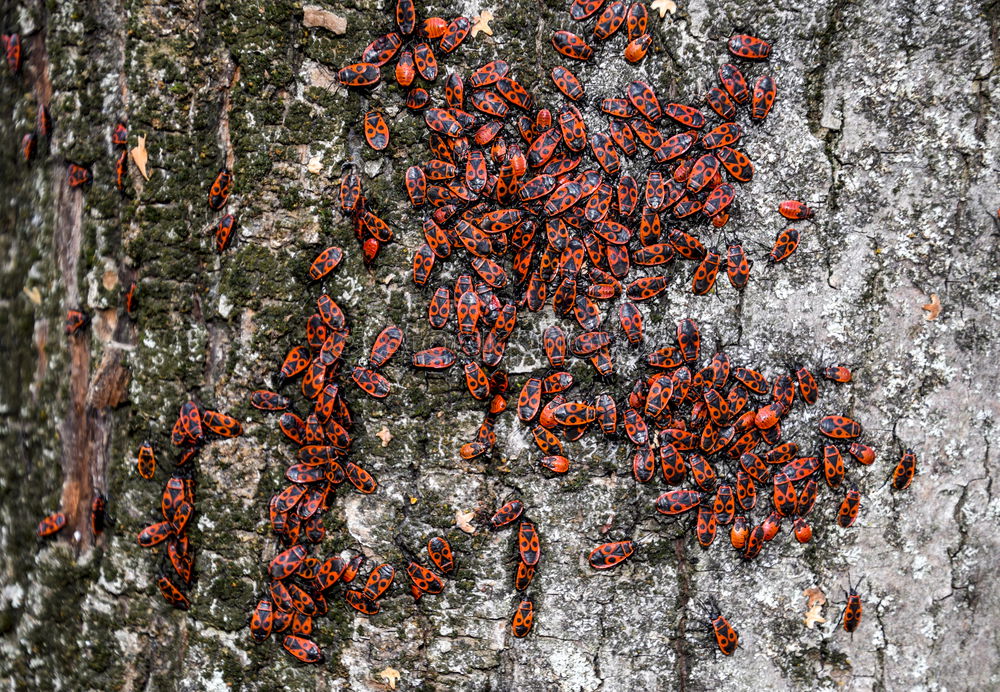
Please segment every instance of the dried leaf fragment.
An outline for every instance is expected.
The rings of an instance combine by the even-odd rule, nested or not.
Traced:
[[[474,24],[471,30],[471,34],[474,39],[480,32],[487,34],[485,35],[493,36],[493,30],[489,27],[489,23],[494,17],[493,13],[489,10],[484,10],[474,18]]]
[[[808,628],[813,629],[815,624],[821,624],[826,622],[826,620],[820,613],[822,609],[822,604],[817,603],[806,612],[802,623]]]
[[[303,8],[303,22],[304,26],[309,28],[316,27],[321,27],[326,29],[337,35],[342,35],[346,33],[347,25],[347,19],[334,13],[317,6],[307,6]]]
[[[935,292],[930,295],[930,302],[922,306],[922,309],[927,312],[924,318],[928,321],[932,321],[938,318],[941,311],[941,305],[939,297]]]
[[[677,7],[673,0],[655,0],[650,5],[651,9],[659,12],[661,18],[665,17],[666,13],[675,14]]]
[[[476,531],[475,527],[470,523],[475,516],[475,511],[464,512],[458,509],[455,516],[455,522],[457,527],[464,532],[470,534],[474,534]]]
[[[381,440],[381,446],[384,447],[388,446],[393,437],[392,435],[386,426],[381,427],[383,428],[375,435]]]
[[[130,153],[133,161],[146,181],[149,179],[146,168],[148,160],[148,153],[146,147],[146,135],[139,135],[136,147],[133,148]]]
[[[387,667],[387,668],[377,673],[389,686],[390,689],[396,689],[396,686],[401,676],[399,671],[391,667]]]
[[[823,605],[827,602],[826,600],[825,593],[818,587],[810,587],[802,592],[803,595],[807,597],[808,601],[807,605],[811,608],[816,604]]]
[[[825,594],[820,588],[814,586],[803,591],[802,594],[807,597],[807,605],[808,609],[804,615],[803,624],[808,628],[813,629],[815,624],[821,624],[826,622],[826,619],[820,614],[823,606],[827,601]]]

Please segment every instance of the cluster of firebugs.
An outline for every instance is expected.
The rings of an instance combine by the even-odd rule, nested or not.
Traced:
[[[711,113],[680,103],[663,104],[648,83],[631,81],[623,96],[588,101],[584,86],[568,67],[556,66],[550,78],[566,100],[555,117],[547,108],[534,109],[533,98],[502,59],[445,79],[443,107],[433,107],[429,91],[414,83],[418,74],[428,86],[438,78],[437,54],[449,54],[467,38],[472,24],[467,18],[418,20],[413,0],[396,0],[396,30],[373,40],[357,62],[338,70],[342,86],[365,90],[377,85],[391,60],[409,110],[423,113],[432,158],[405,171],[405,189],[412,207],[426,212],[422,226],[425,241],[413,255],[413,282],[423,288],[442,261],[458,257],[470,270],[435,288],[428,306],[428,323],[438,331],[453,323],[458,351],[441,345],[411,353],[413,368],[444,371],[460,361],[469,394],[488,406],[477,436],[457,450],[466,460],[490,453],[495,445],[495,421],[508,407],[509,378],[500,365],[520,308],[536,312],[551,304],[554,315],[574,320],[582,331],[573,337],[557,324],[545,329],[540,342],[550,369],[523,382],[515,408],[542,453],[539,466],[557,475],[571,468],[563,446],[594,430],[632,443],[631,471],[637,483],[650,483],[659,470],[668,489],[653,503],[660,516],[695,515],[695,536],[706,549],[725,525],[733,548],[745,561],[754,559],[788,519],[797,542],[812,540],[808,518],[823,485],[838,493],[837,525],[850,528],[861,509],[860,491],[846,485],[847,458],[867,467],[875,461],[875,450],[860,440],[863,426],[843,415],[822,415],[816,427],[825,440],[814,455],[782,437],[781,422],[797,402],[813,407],[820,399],[817,378],[804,365],[769,379],[751,367],[734,365],[723,351],[702,359],[700,328],[691,318],[678,322],[675,342],[645,355],[651,375],[638,379],[619,402],[611,391],[569,399],[574,380],[566,365],[570,356],[588,361],[605,383],[615,370],[611,347],[619,339],[634,347],[644,343],[642,304],[666,291],[671,279],[664,272],[677,258],[697,262],[690,288],[696,296],[712,292],[722,265],[734,290],[746,288],[753,262],[738,241],[722,252],[701,242],[700,220],[719,230],[727,225],[738,184],[753,178],[753,163],[737,146],[743,134],[739,106],[747,108],[751,124],[766,119],[778,92],[772,76],[762,74],[751,88],[740,67],[726,62],[704,98]],[[322,518],[341,482],[369,494],[378,486],[369,472],[349,459],[351,419],[339,373],[372,398],[388,397],[392,383],[379,371],[403,345],[403,331],[393,324],[376,336],[367,363],[344,367],[341,357],[350,334],[345,313],[324,293],[306,323],[305,344],[293,347],[278,370],[278,390],[297,377],[309,412],[303,420],[290,397],[269,389],[252,392],[249,403],[257,409],[280,412],[279,429],[298,446],[298,462],[285,469],[289,485],[269,500],[270,523],[283,548],[268,565],[269,586],[251,614],[250,631],[256,642],[282,632],[286,651],[306,663],[324,659],[310,633],[335,583],[351,584],[363,566],[364,556],[320,558],[309,553],[325,536]],[[190,603],[174,581],[189,584],[193,562],[184,530],[193,512],[193,480],[175,472],[163,492],[161,520],[141,531],[138,542],[147,547],[165,541],[173,575],[161,574],[158,584],[167,602],[185,609]],[[645,4],[574,0],[569,15],[577,22],[596,17],[592,36],[603,43],[625,29],[625,59],[639,63],[652,43]],[[341,181],[339,208],[350,217],[367,266],[394,236],[388,224],[370,209],[357,174],[351,171]],[[518,499],[507,502],[488,521],[491,530],[518,524],[515,591],[526,593],[541,558],[540,534]],[[441,592],[456,563],[448,539],[435,535],[426,544],[431,570],[399,539],[414,599]],[[187,401],[174,428],[173,441],[183,449],[179,470],[192,458],[206,431],[225,437],[241,433],[238,421]],[[366,615],[375,615],[396,571],[386,562],[371,570],[363,588],[344,590],[346,604]],[[593,569],[611,569],[636,553],[637,541],[623,540],[596,546],[588,556]],[[736,35],[728,40],[729,53],[750,66],[769,58],[770,44],[754,36]],[[596,52],[582,36],[556,30],[551,45],[569,60],[589,61]],[[363,116],[364,139],[376,151],[388,147],[391,133],[381,112],[372,109]],[[728,656],[738,647],[738,633],[714,605],[708,619],[720,650]],[[314,282],[326,278],[343,260],[343,250],[330,246],[315,259],[308,273]],[[524,596],[515,609],[510,632],[524,638],[532,629],[535,601]],[[778,234],[768,260],[783,262],[798,249],[799,232],[791,227]],[[907,449],[892,472],[892,488],[905,490],[916,473],[916,455]],[[228,198],[232,175],[224,168],[210,187],[209,207],[221,211]],[[852,633],[861,621],[861,595],[851,586],[842,619],[843,628]],[[581,109],[597,103],[608,119],[607,131],[588,133]],[[785,201],[777,209],[789,220],[808,220],[814,212],[799,201]],[[821,379],[844,384],[853,378],[847,366],[823,367]],[[236,219],[226,214],[215,236],[220,253],[230,240]],[[603,325],[600,303],[618,301],[618,330]],[[146,444],[139,452],[138,472],[149,479],[156,463]],[[66,521],[57,514],[41,522],[39,536],[56,532]],[[89,183],[90,170],[71,164],[70,185]],[[86,325],[86,316],[72,314],[72,334]],[[117,166],[120,188],[127,165],[123,150]],[[119,123],[113,141],[124,148],[126,131]],[[127,296],[128,313],[134,313],[134,283]],[[9,65],[12,47],[20,43],[4,36]],[[35,141],[24,138],[26,160]],[[644,181],[630,173],[644,168]]]
[[[661,104],[650,85],[634,80],[621,97],[600,99],[600,111],[609,117],[607,131],[589,133],[580,107],[587,105],[585,88],[568,67],[554,67],[551,80],[567,100],[555,116],[547,108],[534,109],[533,98],[502,59],[480,67],[465,79],[453,71],[445,81],[442,107],[436,107],[415,77],[434,82],[439,69],[426,39],[464,34],[469,23],[426,21],[418,31],[413,4],[404,0],[396,5],[397,30],[374,40],[358,62],[337,73],[343,86],[367,90],[382,80],[381,68],[395,59],[395,80],[408,91],[405,105],[423,113],[432,159],[406,169],[405,186],[412,207],[424,211],[424,242],[413,255],[413,282],[427,287],[437,264],[456,256],[467,262],[468,272],[435,288],[428,306],[428,321],[435,330],[453,325],[458,350],[439,345],[413,354],[413,367],[444,370],[461,361],[469,395],[488,406],[477,435],[458,452],[467,459],[490,453],[495,443],[494,422],[507,407],[508,376],[499,367],[519,309],[538,311],[551,303],[554,314],[574,320],[583,332],[570,337],[557,324],[546,329],[541,340],[550,370],[522,384],[516,410],[541,452],[540,466],[554,473],[565,473],[571,464],[562,447],[594,427],[613,437],[623,432],[634,447],[631,472],[639,483],[651,482],[659,467],[668,486],[695,485],[662,493],[654,505],[662,515],[696,514],[697,541],[708,548],[720,527],[730,525],[730,542],[744,559],[754,559],[788,519],[799,543],[812,540],[811,513],[822,483],[839,492],[837,524],[850,528],[860,512],[860,491],[845,485],[845,456],[870,466],[876,452],[860,440],[862,425],[842,415],[821,416],[817,429],[827,440],[813,456],[781,436],[781,422],[798,398],[808,407],[818,402],[819,386],[810,369],[801,366],[770,381],[751,367],[734,367],[725,352],[701,362],[699,327],[689,318],[678,323],[676,344],[646,355],[652,375],[637,381],[620,408],[609,391],[580,401],[565,397],[575,380],[565,365],[568,354],[589,361],[602,378],[613,374],[613,330],[603,327],[599,303],[624,297],[618,312],[621,333],[632,346],[644,342],[641,303],[664,292],[671,281],[666,273],[630,277],[635,268],[646,274],[681,258],[698,263],[690,282],[696,296],[711,292],[724,261],[731,286],[742,291],[749,279],[752,263],[740,242],[730,244],[725,253],[703,244],[697,231],[662,227],[708,221],[714,229],[726,227],[737,184],[753,178],[753,163],[736,146],[743,134],[739,106],[748,108],[750,124],[766,119],[778,92],[773,77],[763,73],[751,88],[740,67],[726,62],[705,98],[711,113],[680,103]],[[592,35],[602,42],[624,27],[627,33],[626,60],[639,62],[650,43],[646,6],[597,0],[571,3],[570,16],[579,22],[597,15]],[[392,232],[366,206],[359,179],[352,172],[341,182],[341,209],[352,217],[357,238],[369,263]],[[541,557],[538,530],[531,521],[520,521],[515,590],[525,592]],[[750,65],[768,59],[771,47],[759,38],[738,34],[727,41],[730,54]],[[596,546],[589,558],[594,569],[612,568],[636,552],[634,540]],[[552,46],[569,60],[590,61],[595,51],[582,36],[559,30],[552,37]],[[373,108],[362,117],[365,140],[376,151],[387,148],[391,136],[383,115]],[[790,227],[778,233],[768,259],[772,264],[787,260],[799,246],[799,230]],[[739,644],[736,632],[719,612],[709,617],[720,649],[730,655]],[[533,600],[523,599],[514,612],[511,634],[526,636],[534,619]],[[916,456],[907,449],[893,473],[893,488],[907,488],[915,472]],[[514,499],[489,520],[493,529],[516,522],[525,508]],[[860,597],[852,587],[843,618],[844,628],[852,632],[860,621]],[[808,220],[814,213],[799,201],[785,201],[777,209],[788,220]],[[771,511],[757,524],[748,518],[757,505],[758,488],[770,497]],[[822,370],[824,379],[850,382],[850,369],[833,365]],[[644,182],[627,172],[629,158],[647,160]],[[589,153],[597,167],[585,167]],[[712,113],[722,121],[712,128]]]
[[[268,505],[271,528],[284,548],[273,558],[268,568],[269,583],[266,595],[259,600],[251,615],[250,630],[255,641],[262,642],[272,634],[285,633],[282,644],[289,653],[304,662],[319,662],[324,658],[321,649],[311,638],[314,617],[326,614],[332,587],[338,583],[351,585],[365,561],[362,553],[349,558],[334,555],[322,560],[309,552],[325,538],[323,518],[339,486],[345,482],[362,494],[375,493],[378,483],[367,470],[350,459],[352,420],[340,377],[342,371],[350,375],[350,380],[372,398],[384,398],[390,393],[391,383],[378,371],[390,361],[403,343],[403,331],[392,324],[381,331],[374,341],[366,364],[343,369],[342,355],[350,334],[345,313],[328,294],[321,294],[305,325],[305,344],[296,345],[285,355],[276,380],[278,390],[294,379],[300,379],[298,387],[308,411],[304,419],[293,411],[292,391],[287,395],[263,389],[251,393],[250,404],[257,409],[281,413],[278,426],[284,436],[298,446],[297,461],[285,469],[286,487],[271,497]],[[455,561],[449,541],[441,535],[429,538],[426,547],[432,569],[423,563],[397,538],[407,562],[405,572],[411,583],[411,593],[418,601],[424,594],[437,595],[446,587],[443,578],[455,570]],[[385,562],[371,569],[363,588],[345,588],[343,598],[349,606],[369,617],[380,612],[379,600],[394,582],[396,568]],[[320,253],[309,268],[310,278],[320,280],[332,272],[344,257],[341,248],[331,246]]]

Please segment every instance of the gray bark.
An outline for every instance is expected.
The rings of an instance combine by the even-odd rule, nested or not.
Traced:
[[[293,2],[2,2],[3,30],[22,32],[25,73],[0,79],[0,183],[3,195],[0,337],[0,678],[9,689],[388,689],[381,670],[399,670],[398,689],[499,690],[766,689],[990,689],[1000,685],[995,497],[998,333],[998,4],[820,1],[805,5],[695,0],[652,22],[655,48],[636,70],[621,60],[622,36],[578,71],[594,104],[642,78],[671,100],[698,103],[726,57],[723,37],[743,28],[771,40],[775,53],[764,68],[778,79],[778,103],[744,146],[758,168],[728,226],[758,259],[750,286],[740,297],[720,278],[717,298],[689,294],[690,269],[675,271],[668,294],[647,306],[646,350],[671,343],[677,319],[695,318],[707,344],[774,375],[790,364],[850,363],[856,380],[846,387],[824,384],[816,411],[797,406],[786,425],[789,437],[813,448],[817,413],[843,413],[861,420],[880,458],[869,470],[850,465],[849,478],[863,492],[862,516],[851,530],[835,527],[836,495],[825,490],[814,514],[814,540],[805,548],[791,540],[787,524],[758,560],[744,565],[721,536],[707,552],[697,545],[686,522],[657,520],[652,504],[663,485],[635,486],[626,443],[588,437],[567,447],[574,465],[564,478],[542,476],[528,429],[505,413],[493,457],[464,463],[456,453],[482,419],[456,372],[428,377],[405,368],[403,356],[386,368],[394,391],[382,404],[352,392],[356,456],[381,484],[371,497],[341,490],[328,516],[323,554],[359,547],[374,561],[399,560],[396,533],[416,547],[436,532],[450,537],[461,565],[442,596],[412,603],[401,572],[378,617],[360,618],[335,598],[314,635],[328,655],[321,667],[296,664],[274,640],[254,645],[245,627],[275,551],[265,508],[294,452],[270,418],[247,405],[248,392],[267,385],[324,289],[352,319],[347,363],[359,361],[383,325],[400,324],[413,350],[449,340],[425,325],[427,292],[412,287],[408,259],[423,239],[402,191],[402,171],[427,156],[423,126],[402,108],[399,87],[383,84],[370,99],[389,114],[393,143],[385,155],[364,147],[358,124],[369,102],[334,85],[334,72],[390,27],[391,5],[317,3],[348,19],[345,35],[303,27],[301,6]],[[169,427],[188,396],[244,421],[245,436],[208,445],[197,459],[196,577],[187,614],[167,608],[154,585],[160,557],[135,545],[137,531],[157,518],[160,492],[171,467]],[[564,3],[518,2],[495,6],[494,37],[475,37],[442,61],[442,75],[503,56],[543,105],[558,106],[547,73],[559,60],[547,42],[554,28],[572,28]],[[534,631],[525,641],[510,637],[514,543],[510,532],[465,534],[453,526],[459,510],[486,515],[513,494],[523,498],[542,535],[543,558],[531,592],[538,607]],[[335,205],[341,165],[350,160],[364,170],[366,191],[397,234],[371,271],[365,270],[349,223]],[[234,169],[238,240],[220,257],[213,248],[206,189],[222,164]],[[775,206],[790,197],[817,208],[798,254],[783,266],[766,268],[763,249],[783,226]],[[543,367],[538,334],[553,316],[523,311],[505,361],[517,383]],[[592,571],[584,557],[607,525],[635,528],[643,544],[635,557],[609,574]],[[128,194],[116,191],[110,131],[117,117],[128,119],[131,147],[146,135],[150,180],[131,167]],[[703,628],[707,599],[715,598],[742,637],[738,653],[723,658]],[[51,104],[56,134],[29,166],[15,152],[42,102]],[[849,576],[864,578],[865,619],[852,637],[836,626]],[[904,445],[917,450],[920,474],[905,493],[883,484]],[[350,256],[321,286],[307,281],[308,262],[331,243]],[[107,493],[115,526],[94,542],[86,510],[94,489]],[[637,352],[620,346],[612,388],[623,393],[643,369]],[[33,532],[40,517],[61,508],[71,524],[57,541],[38,542]],[[96,182],[83,192],[65,186],[65,161],[92,163]],[[155,482],[135,474],[135,452],[147,438],[160,453]],[[81,305],[95,320],[82,338],[62,335],[64,311]],[[826,593],[825,624],[807,629],[805,589]],[[120,309],[124,286],[138,279],[140,310],[134,323]],[[588,392],[591,366],[579,360],[572,368]],[[940,316],[926,320],[931,293],[940,297]],[[442,17],[479,7],[432,7]]]

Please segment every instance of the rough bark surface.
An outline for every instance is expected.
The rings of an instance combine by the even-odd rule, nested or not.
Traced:
[[[436,531],[451,537],[461,566],[442,597],[414,602],[398,587],[375,618],[356,617],[336,602],[315,635],[329,656],[323,666],[299,666],[273,642],[254,646],[245,627],[275,548],[264,509],[292,452],[270,419],[247,406],[247,392],[266,385],[322,290],[328,290],[351,318],[350,363],[390,321],[402,326],[413,349],[441,341],[425,324],[426,297],[409,280],[409,257],[422,238],[401,189],[404,168],[426,154],[422,124],[402,109],[397,86],[383,85],[374,97],[390,116],[393,144],[385,156],[364,147],[357,128],[366,101],[336,86],[333,72],[389,26],[388,2],[314,3],[348,20],[343,35],[303,26],[303,7],[291,0],[0,2],[3,31],[21,31],[26,58],[23,77],[0,77],[0,247],[0,679],[8,689],[388,689],[385,668],[399,670],[398,690],[990,689],[999,686],[996,500],[992,495],[997,443],[1000,286],[997,205],[1000,8],[996,2],[781,3],[725,0],[681,0],[675,13],[653,18],[655,49],[635,72],[620,58],[622,40],[578,72],[593,99],[618,93],[636,74],[679,101],[699,101],[724,58],[723,36],[744,28],[773,41],[779,103],[745,148],[758,166],[729,227],[748,243],[769,244],[782,225],[774,210],[780,199],[801,198],[819,210],[793,262],[769,270],[760,261],[746,293],[697,298],[676,285],[648,311],[647,345],[669,344],[678,318],[694,317],[709,344],[776,372],[792,363],[845,362],[855,368],[854,384],[823,388],[820,409],[857,416],[881,454],[873,469],[853,475],[865,497],[861,518],[851,531],[836,529],[831,495],[816,509],[816,538],[804,549],[783,533],[754,564],[741,564],[722,542],[703,552],[681,523],[656,521],[652,506],[660,487],[635,487],[625,445],[591,439],[572,448],[573,470],[563,478],[542,477],[527,428],[502,418],[494,458],[463,463],[456,448],[473,435],[480,417],[457,376],[418,376],[398,362],[387,367],[394,391],[382,404],[354,396],[356,452],[381,483],[372,497],[341,492],[327,519],[326,552],[357,546],[374,559],[398,560],[397,532],[418,543]],[[136,546],[135,533],[155,519],[169,460],[169,428],[187,397],[240,417],[247,434],[208,446],[197,459],[196,577],[190,613],[169,610],[155,588],[158,558]],[[557,103],[547,74],[558,58],[547,43],[553,28],[571,28],[564,1],[513,1],[492,7],[494,37],[477,36],[444,61],[443,72],[504,56],[541,102]],[[534,633],[524,641],[510,638],[512,538],[509,533],[466,535],[454,527],[456,511],[489,512],[513,492],[524,500],[542,533],[543,563],[532,589],[538,610]],[[371,272],[364,268],[350,227],[334,202],[342,164],[351,160],[364,172],[366,190],[398,234]],[[222,164],[234,168],[237,241],[220,257],[213,249],[206,188]],[[583,558],[612,518],[644,539],[640,555],[611,573],[595,573]],[[132,168],[128,195],[115,191],[111,125],[127,118],[131,145],[146,135],[149,181]],[[517,378],[542,366],[537,334],[553,319],[548,311],[520,321],[505,361]],[[741,634],[741,650],[723,658],[700,626],[707,598],[716,598]],[[56,134],[28,166],[15,153],[41,102],[51,104]],[[864,578],[865,620],[853,637],[835,627],[849,574]],[[894,493],[884,482],[903,444],[920,456],[920,474],[907,492]],[[320,287],[305,280],[309,261],[331,243],[349,251],[344,265]],[[115,526],[94,543],[86,511],[95,488],[109,494]],[[33,534],[38,519],[61,506],[71,525],[60,540],[41,544]],[[148,438],[162,454],[155,483],[135,473],[136,447]],[[64,310],[79,305],[94,316],[93,326],[79,339],[62,334]],[[65,161],[92,163],[96,182],[83,192],[65,186]],[[811,630],[802,624],[809,587],[826,592],[825,624]],[[622,349],[614,386],[623,392],[638,372],[635,353]],[[134,323],[121,313],[123,286],[138,279],[140,310]],[[787,428],[813,446],[812,416],[796,410]],[[474,14],[488,6],[434,4],[424,14]],[[926,320],[930,293],[940,297],[940,316]],[[573,365],[586,390],[589,364]]]

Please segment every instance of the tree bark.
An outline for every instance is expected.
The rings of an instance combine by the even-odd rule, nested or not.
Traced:
[[[335,597],[313,636],[327,654],[323,665],[299,665],[274,640],[254,645],[246,627],[276,550],[265,508],[295,453],[270,416],[248,406],[249,392],[268,387],[323,291],[345,308],[352,332],[345,363],[362,362],[377,332],[395,322],[413,351],[453,339],[426,325],[427,291],[410,281],[410,257],[424,239],[402,187],[405,168],[427,159],[426,130],[385,67],[383,85],[361,96],[338,86],[335,72],[391,27],[392,4],[314,2],[347,21],[345,34],[303,24],[303,6],[293,1],[0,2],[3,32],[19,31],[24,45],[24,70],[0,77],[0,186],[3,198],[0,333],[0,678],[10,689],[390,689],[388,669],[399,671],[398,690],[990,689],[1000,685],[1000,654],[993,630],[998,608],[995,474],[998,403],[998,78],[999,4],[818,1],[807,5],[691,0],[662,17],[651,9],[652,50],[635,69],[621,58],[625,37],[616,36],[586,65],[573,65],[596,113],[587,125],[606,127],[595,106],[636,79],[647,80],[666,101],[700,104],[735,30],[771,40],[771,61],[749,71],[774,74],[780,90],[773,112],[744,142],[757,168],[718,243],[739,237],[757,259],[747,291],[739,295],[720,277],[716,297],[689,294],[690,270],[673,268],[667,295],[645,305],[648,331],[641,350],[615,345],[616,376],[600,383],[582,358],[572,363],[579,393],[628,393],[646,351],[673,343],[676,321],[689,316],[701,325],[705,351],[726,350],[737,364],[757,364],[771,377],[793,365],[850,364],[851,385],[824,384],[814,411],[796,404],[785,434],[813,450],[817,413],[844,413],[862,421],[879,458],[871,468],[849,467],[849,479],[863,494],[861,518],[847,531],[834,524],[839,495],[824,488],[813,516],[814,540],[801,547],[785,528],[756,561],[744,564],[729,547],[726,529],[708,551],[699,548],[686,521],[662,521],[652,507],[663,483],[635,484],[627,442],[588,435],[570,446],[571,470],[556,479],[540,474],[529,429],[505,413],[490,458],[461,461],[457,448],[474,436],[484,409],[467,395],[459,371],[427,376],[407,368],[404,353],[385,368],[393,393],[381,403],[350,389],[355,457],[380,483],[372,496],[341,490],[327,516],[323,556],[348,548],[400,565],[397,534],[416,549],[434,533],[450,537],[460,566],[442,596],[412,602],[402,572],[377,617],[359,617]],[[136,533],[158,518],[160,493],[177,457],[168,438],[179,407],[188,398],[242,420],[246,434],[205,446],[196,464],[195,577],[188,613],[167,607],[155,586],[163,555],[137,546]],[[562,102],[547,74],[561,59],[548,42],[553,29],[573,29],[566,3],[513,1],[494,7],[493,37],[480,33],[442,61],[431,97],[440,105],[443,78],[499,57],[553,114]],[[542,537],[542,563],[531,589],[537,610],[534,631],[524,641],[510,637],[514,545],[511,533],[456,529],[456,513],[475,511],[479,520],[514,495],[523,500]],[[366,195],[396,233],[370,270],[336,201],[343,167],[351,162],[362,175]],[[555,321],[549,309],[521,312],[504,362],[517,389],[529,373],[544,372],[539,330]],[[763,259],[782,223],[775,210],[782,199],[802,199],[817,210],[796,257],[771,267]],[[222,166],[233,169],[236,241],[221,255],[215,252],[207,189]],[[628,529],[641,541],[637,556],[606,574],[590,569],[585,554],[607,539],[606,525]],[[126,193],[118,194],[111,132],[118,118],[128,123],[130,149],[145,137],[148,179],[131,163]],[[740,633],[740,650],[724,658],[705,627],[712,598]],[[17,153],[42,103],[50,107],[56,128],[29,165]],[[372,106],[387,114],[393,141],[383,154],[364,146],[360,118]],[[849,579],[863,579],[864,620],[852,637],[837,626]],[[919,476],[904,493],[884,484],[904,446],[919,454]],[[330,278],[309,282],[308,263],[329,244],[343,247],[348,257]],[[113,525],[99,538],[90,531],[89,506],[95,491],[107,494]],[[154,482],[135,473],[136,451],[148,439],[160,461]],[[56,540],[36,540],[36,522],[60,509],[69,523]],[[806,628],[807,588],[825,593],[824,623]],[[66,186],[67,161],[91,166],[94,183],[81,190]],[[93,316],[89,330],[67,337],[61,321],[71,307]],[[123,310],[123,294],[134,279],[140,308],[133,320]],[[452,261],[430,283],[455,279],[461,264]],[[484,8],[434,6],[443,17]],[[941,314],[922,308],[936,294]]]

